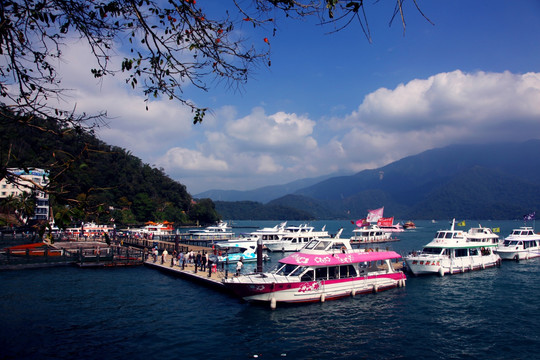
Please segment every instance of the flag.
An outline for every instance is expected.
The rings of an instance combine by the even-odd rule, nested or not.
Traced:
[[[360,219],[356,221],[355,224],[357,227],[361,227],[369,225],[366,221],[366,219]]]
[[[371,223],[373,222],[377,222],[379,218],[381,218],[383,215],[384,207],[381,207],[381,208],[373,210],[369,210],[368,213],[367,218],[367,222]]]
[[[460,222],[456,225],[461,226],[466,226],[466,224],[464,220]]]
[[[491,230],[495,233],[499,233],[500,232],[500,228],[498,226],[497,228],[494,228]]]
[[[535,212],[532,212],[532,213],[525,215],[524,216],[524,221],[528,221],[536,219],[535,218]]]
[[[382,218],[378,219],[377,224],[379,226],[389,227],[393,225],[394,217],[390,217],[388,218],[380,217]]]

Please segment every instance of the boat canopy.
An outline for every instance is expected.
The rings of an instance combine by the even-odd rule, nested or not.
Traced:
[[[285,264],[312,266],[325,266],[340,265],[373,261],[401,258],[401,255],[393,251],[383,251],[379,252],[363,252],[345,253],[323,254],[317,254],[295,253],[280,260],[279,262]]]

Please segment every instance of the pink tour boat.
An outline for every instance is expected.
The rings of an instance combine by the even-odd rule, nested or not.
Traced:
[[[352,249],[349,239],[331,238],[315,238],[308,243],[298,252],[281,259],[275,269],[267,273],[262,272],[236,276],[223,280],[224,285],[237,295],[247,301],[260,302],[269,302],[271,308],[275,308],[277,303],[297,303],[322,302],[359,294],[376,292],[393,288],[405,286],[406,277],[401,270],[402,263],[396,261],[402,257],[394,251],[374,251],[370,249]]]

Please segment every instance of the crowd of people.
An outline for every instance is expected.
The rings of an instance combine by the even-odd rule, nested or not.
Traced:
[[[193,250],[184,253],[183,251],[177,252],[175,249],[169,256],[169,252],[165,249],[160,254],[158,248],[155,246],[152,250],[153,262],[159,262],[162,264],[170,264],[170,266],[179,266],[184,267],[189,264],[194,265],[196,270],[203,271],[208,271],[210,270],[214,272],[217,270],[216,257],[204,251],[193,251]],[[148,249],[145,249],[145,261],[148,257]]]

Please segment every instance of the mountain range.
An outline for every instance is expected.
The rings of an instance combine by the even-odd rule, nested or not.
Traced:
[[[209,197],[216,202],[216,210],[225,218],[229,218],[227,212],[222,211],[224,198],[230,201],[250,200],[256,202],[264,202],[266,207],[290,208],[307,213],[318,219],[356,219],[365,216],[368,210],[385,206],[385,216],[394,216],[400,219],[438,219],[447,218],[490,219],[517,219],[540,208],[540,139],[517,143],[477,144],[460,144],[429,150],[397,161],[377,169],[365,170],[352,175],[333,176],[324,178],[299,180],[292,183],[242,192],[215,191],[193,195],[197,198]],[[253,218],[253,214],[246,214],[247,218]],[[240,216],[237,208],[236,219]]]

